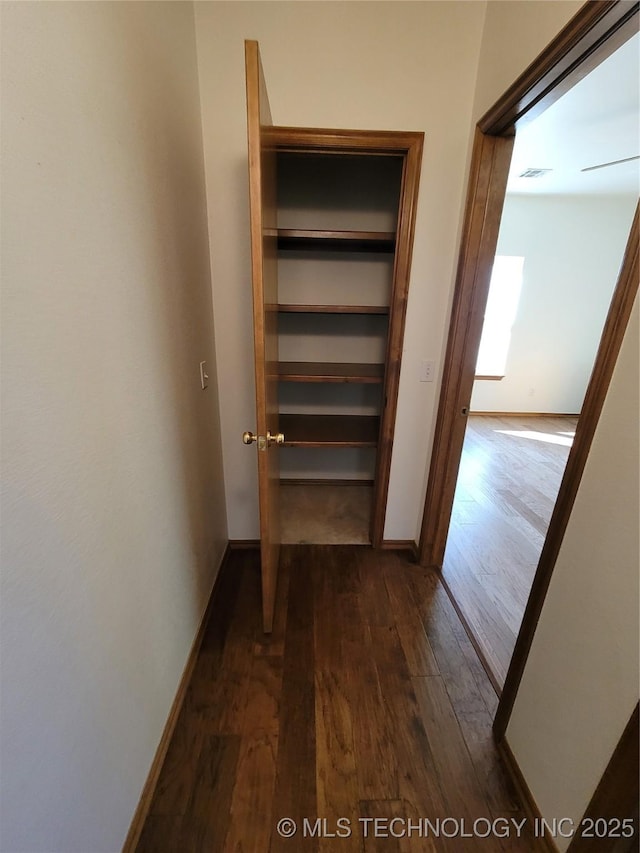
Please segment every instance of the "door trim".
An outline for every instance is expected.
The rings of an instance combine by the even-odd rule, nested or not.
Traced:
[[[638,30],[638,4],[618,0],[592,0],[584,5],[552,42],[481,119],[476,129],[451,319],[419,547],[420,564],[441,569],[464,439],[465,416],[459,413],[469,406],[482,325],[477,316],[484,313],[509,167],[511,147],[507,147],[518,126],[555,101]],[[579,427],[570,456],[571,471],[568,465],[549,529],[555,533],[547,536],[495,718],[494,735],[499,742],[504,737],[560,545],[572,508],[576,493],[626,327],[628,315],[637,286],[637,222],[636,218],[616,291],[618,309],[612,304],[587,394]]]
[[[396,240],[387,342],[386,367],[383,385],[383,402],[376,458],[376,468],[370,530],[371,544],[377,548],[382,547],[396,418],[399,384],[417,206],[424,132],[408,132],[327,129],[274,126],[267,131],[267,137],[276,150],[338,154],[390,155],[403,157],[403,168],[396,229]]]

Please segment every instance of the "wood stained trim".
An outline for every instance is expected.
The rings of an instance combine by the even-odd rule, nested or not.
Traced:
[[[384,402],[381,419],[378,449],[376,460],[375,488],[372,508],[370,534],[373,547],[379,547],[383,539],[396,417],[409,285],[423,146],[423,134],[411,134],[405,153],[397,227],[396,248],[394,260],[392,295],[391,299],[384,388]]]
[[[639,757],[639,707],[637,703],[635,708],[580,823],[582,829],[585,825],[585,820],[596,821],[603,818],[610,825],[612,820],[634,819],[635,833],[630,839],[626,849],[627,853],[638,849]],[[622,850],[618,838],[584,838],[579,828],[569,845],[568,853],[615,853]]]
[[[218,583],[229,557],[231,546],[228,542],[221,560],[211,592],[187,659],[171,708],[137,806],[134,814],[121,853],[135,853],[151,804],[172,737],[183,705],[203,640],[206,626],[214,605]]]
[[[540,615],[588,456],[636,296],[640,274],[639,250],[640,242],[640,204],[636,211],[616,287],[613,296],[577,427],[576,433],[549,526],[516,643],[494,723],[494,733],[498,739],[503,738],[513,707]]]
[[[383,550],[408,551],[411,555],[412,559],[417,562],[418,552],[416,541],[410,540],[383,540],[379,547]]]
[[[637,31],[638,3],[625,0],[589,0],[578,12],[537,58],[527,68],[497,102],[477,123],[482,132],[493,135],[513,134],[518,121],[525,115],[529,121],[543,111]]]
[[[466,209],[443,376],[419,547],[421,565],[441,568],[443,560],[466,426],[466,419],[475,377],[475,368],[507,182],[513,139],[487,136],[476,129],[474,141]]]

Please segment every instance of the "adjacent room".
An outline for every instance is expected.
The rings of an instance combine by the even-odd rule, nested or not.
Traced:
[[[638,36],[634,37],[542,114],[517,133],[493,270],[443,571],[444,577],[479,648],[492,679],[499,689],[503,684],[572,443],[635,210],[640,183],[640,137]]]

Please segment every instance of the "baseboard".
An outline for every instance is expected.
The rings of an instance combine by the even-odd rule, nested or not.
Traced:
[[[180,714],[202,642],[206,625],[210,614],[215,595],[216,586],[232,547],[228,543],[221,560],[204,613],[194,639],[158,746],[122,849],[122,853],[133,853],[137,846],[148,814],[168,748]]]
[[[496,747],[511,780],[522,803],[527,818],[532,824],[537,821],[539,826],[543,826],[541,822],[543,818],[539,808],[525,779],[518,763],[505,737],[496,742]],[[546,832],[537,838],[540,853],[560,853],[559,849],[551,836]]]
[[[536,417],[545,418],[579,417],[579,413],[557,413],[535,412],[527,412],[473,411],[468,412],[470,416],[497,417],[501,417],[538,418]]]
[[[416,562],[418,558],[418,548],[416,543],[412,540],[384,540],[379,547],[384,550],[396,550],[409,551]],[[256,549],[260,547],[260,540],[229,540],[228,546],[229,550],[233,550]]]
[[[401,550],[410,552],[414,560],[418,561],[418,547],[414,540],[383,540],[379,547],[383,550]]]
[[[257,539],[245,540],[229,540],[228,545],[229,550],[235,550],[256,549],[260,547],[260,541],[261,540]]]

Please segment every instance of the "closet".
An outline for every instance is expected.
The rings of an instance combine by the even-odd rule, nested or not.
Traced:
[[[378,134],[274,128],[269,133],[276,155],[277,253],[278,283],[278,394],[279,428],[285,438],[280,453],[280,505],[283,542],[366,543],[381,541],[395,412],[400,349],[409,268],[399,263],[398,249],[400,220],[407,205],[405,180],[406,152],[380,149]],[[400,257],[407,254],[407,245],[401,245]],[[332,136],[341,134],[339,146]]]
[[[282,541],[383,543],[384,530],[423,139],[421,132],[342,130],[274,126],[257,42],[245,42],[252,277],[256,394],[256,432],[244,432],[243,442],[257,445],[264,630],[271,631],[278,575],[279,546]]]

